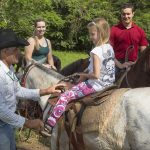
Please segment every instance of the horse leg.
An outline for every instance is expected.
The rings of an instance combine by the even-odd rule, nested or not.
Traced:
[[[68,136],[65,129],[63,120],[59,120],[55,127],[54,127],[51,138],[51,150],[73,150],[73,148],[69,149],[69,141]]]

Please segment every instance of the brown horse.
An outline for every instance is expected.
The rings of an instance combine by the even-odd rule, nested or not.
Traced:
[[[84,58],[86,59],[80,59],[71,63],[72,64],[68,64],[67,66],[60,70],[60,74],[61,74],[65,76],[67,76],[71,75],[75,73],[82,72],[88,67],[89,63],[89,58]]]
[[[120,87],[126,87],[124,88],[129,87],[133,88],[142,87],[149,87],[150,85],[150,46],[148,47],[147,47],[138,59],[137,61],[131,68],[128,72],[125,77],[122,81],[120,85]]]

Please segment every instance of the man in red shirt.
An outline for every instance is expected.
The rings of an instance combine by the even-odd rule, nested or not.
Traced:
[[[128,67],[135,63],[138,57],[138,51],[142,52],[148,45],[148,41],[147,41],[145,33],[143,29],[142,29],[134,23],[133,24],[132,19],[134,15],[134,6],[131,4],[124,4],[121,8],[121,22],[117,25],[113,26],[111,29],[110,41],[115,53],[116,61],[115,59],[116,67],[116,73],[120,72],[118,71],[120,70]]]

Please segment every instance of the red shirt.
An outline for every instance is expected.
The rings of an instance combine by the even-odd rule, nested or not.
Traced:
[[[135,61],[136,60],[138,56],[138,52],[139,46],[147,46],[148,44],[144,30],[137,26],[136,24],[132,23],[132,27],[129,29],[125,28],[122,23],[121,23],[117,25],[112,27],[111,29],[110,42],[113,47],[115,54],[116,59],[121,60],[125,60],[126,51],[128,48],[128,47],[132,45],[133,47],[133,49],[129,52],[128,56],[128,60],[133,61]]]

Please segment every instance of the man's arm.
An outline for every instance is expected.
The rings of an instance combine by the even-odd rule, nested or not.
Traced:
[[[25,127],[37,130],[39,130],[39,131],[43,129],[44,125],[42,121],[39,119],[28,120],[21,116],[17,114],[12,110],[8,108],[5,102],[5,98],[4,98],[2,93],[0,91],[0,120],[4,122],[5,123],[9,124],[16,128],[20,128],[24,126]]]
[[[21,87],[19,83],[18,84],[16,88],[16,95],[18,99],[31,99],[36,101],[40,100],[40,96],[41,96],[57,93],[61,93],[61,89],[65,87],[67,85],[63,84],[57,84],[44,89],[30,89],[22,87]]]

